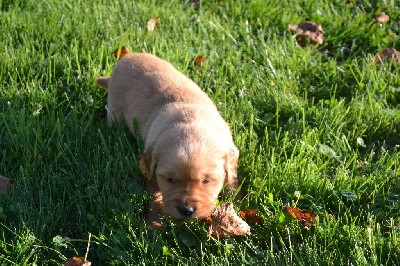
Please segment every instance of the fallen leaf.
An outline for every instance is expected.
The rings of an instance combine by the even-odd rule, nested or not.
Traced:
[[[253,221],[260,225],[264,224],[264,219],[258,215],[258,209],[244,209],[239,212],[239,216],[244,219],[248,219]]]
[[[0,195],[6,195],[10,192],[11,188],[15,182],[15,179],[8,178],[1,175],[0,176]]]
[[[199,65],[200,66],[204,64],[206,57],[203,55],[199,55],[201,56],[196,56],[194,59],[194,63],[195,65]]]
[[[383,12],[376,18],[374,19],[375,23],[384,23],[389,21],[390,17],[384,12]]]
[[[209,236],[218,237],[218,238],[222,237],[231,236],[242,236],[250,234],[250,226],[237,215],[233,207],[233,203],[224,203],[216,208],[216,209],[212,215],[212,222],[209,228]]]
[[[323,36],[324,32],[321,25],[311,22],[303,22],[296,25],[288,24],[288,29],[296,34],[292,37],[295,37],[300,46],[302,47],[306,46],[309,41],[312,44],[323,44],[324,40]]]
[[[149,31],[153,31],[157,28],[156,27],[160,22],[160,17],[156,17],[156,18],[149,19],[147,22],[147,28]]]
[[[90,266],[91,264],[92,263],[80,257],[72,257],[65,261],[64,266]]]
[[[121,48],[117,49],[113,52],[114,57],[119,60],[124,57],[128,52],[129,54],[129,51],[127,47],[123,46]]]
[[[393,58],[397,66],[399,64],[400,52],[393,48],[385,48],[379,52],[374,56],[374,60],[377,64],[381,64],[384,62],[391,62],[391,61]]]
[[[283,206],[282,209],[288,212],[302,227],[306,229],[314,227],[317,219],[317,215],[315,213],[301,210],[300,208],[287,206]]]

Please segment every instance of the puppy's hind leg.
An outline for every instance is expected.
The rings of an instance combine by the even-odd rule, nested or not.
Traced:
[[[96,79],[96,83],[103,88],[108,91],[107,110],[107,123],[109,127],[111,127],[116,124],[120,124],[123,120],[122,113],[120,110],[116,110],[121,107],[117,107],[118,100],[117,99],[115,94],[111,89],[111,93],[109,89],[110,77],[99,77]]]
[[[96,79],[96,83],[100,86],[104,88],[106,91],[108,88],[109,78],[107,77],[99,77]]]
[[[118,125],[122,126],[124,125],[123,121],[124,121],[122,113],[117,111],[116,110],[112,103],[113,102],[108,101],[107,110],[107,124],[109,127],[113,127],[114,125]]]
[[[108,95],[107,117],[107,123],[110,128],[112,126],[116,123],[113,121],[117,120],[115,118],[115,112],[113,106],[113,105],[110,100],[110,98]],[[108,77],[103,77],[99,76],[101,77],[96,78],[96,84],[108,91],[109,86],[109,82],[110,78]]]

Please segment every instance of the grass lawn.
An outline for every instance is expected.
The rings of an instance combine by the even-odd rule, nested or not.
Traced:
[[[0,7],[0,175],[16,179],[11,192],[0,196],[0,265],[62,265],[68,257],[85,255],[90,233],[91,240],[87,259],[97,265],[400,265],[400,70],[394,61],[378,65],[372,57],[384,47],[400,49],[400,7],[398,1],[372,1],[240,0],[204,1],[196,7],[183,1],[127,0],[123,1],[79,0],[56,0],[36,1],[2,0]],[[266,222],[262,225],[249,222],[253,236],[216,239],[207,237],[208,223],[167,221],[163,231],[145,228],[144,216],[150,199],[144,188],[144,179],[137,167],[142,145],[124,128],[109,129],[106,125],[106,93],[93,82],[97,76],[110,74],[116,61],[111,52],[121,46],[128,46],[131,51],[149,52],[167,60],[195,81],[208,93],[232,128],[234,139],[240,151],[239,172],[244,200],[235,205],[235,209],[257,208]],[[321,24],[326,41],[322,45],[299,47],[287,26],[308,20]],[[281,209],[285,204],[318,213],[316,228],[304,229]],[[146,21],[160,16],[160,22],[154,31],[147,30]],[[373,23],[382,11],[391,16],[387,23]],[[202,66],[194,64],[193,57],[202,55],[206,58]]]

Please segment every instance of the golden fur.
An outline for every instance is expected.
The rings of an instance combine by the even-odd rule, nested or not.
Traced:
[[[144,176],[148,179],[147,188],[153,198],[147,218],[148,226],[160,226],[160,211],[176,218],[205,218],[212,213],[218,196],[223,187],[227,187],[228,192],[237,188],[236,170],[239,153],[233,142],[229,128],[208,96],[191,80],[177,70],[169,63],[153,55],[144,53],[128,53],[117,63],[110,78],[99,77],[96,82],[108,90],[108,122],[110,126],[117,122],[126,124],[134,135],[135,133],[134,121],[138,125],[140,135],[145,144],[144,153],[140,161],[140,168]]]

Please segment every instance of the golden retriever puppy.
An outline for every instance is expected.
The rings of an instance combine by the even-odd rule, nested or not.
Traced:
[[[144,53],[127,53],[116,65],[110,78],[100,77],[95,81],[108,90],[108,124],[125,123],[133,134],[139,133],[145,145],[143,154],[140,161],[140,168],[143,174],[147,179],[147,189],[153,198],[147,217],[147,225],[152,226],[160,226],[160,213],[164,213],[178,219],[195,218],[204,218],[209,216],[212,212],[219,194],[223,188],[225,193],[234,191],[237,187],[236,170],[239,153],[232,139],[230,129],[219,113],[212,101],[194,82],[174,68],[171,64],[153,55]]]

